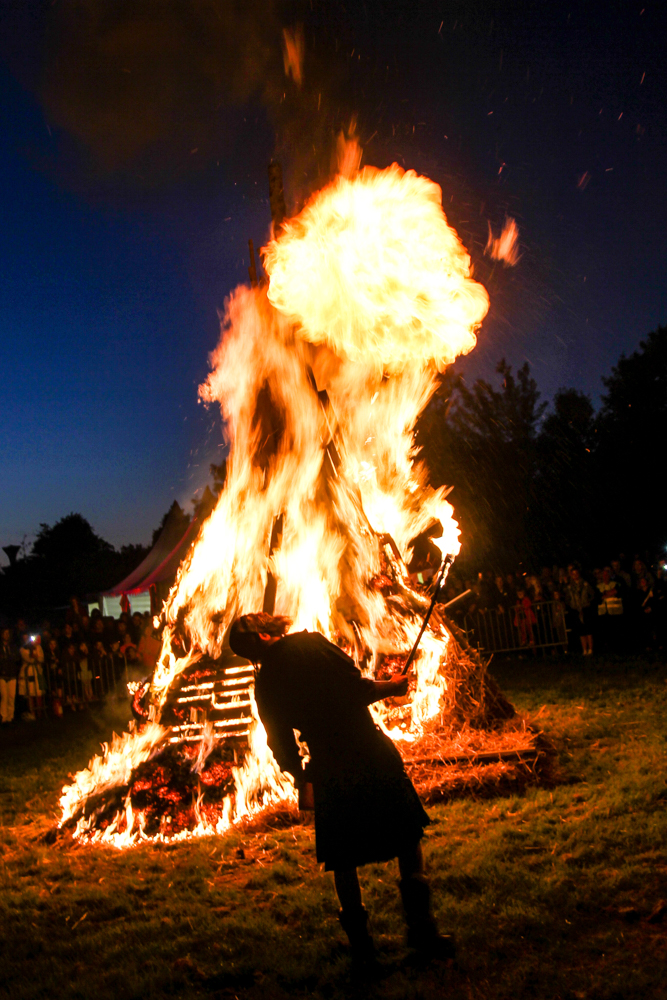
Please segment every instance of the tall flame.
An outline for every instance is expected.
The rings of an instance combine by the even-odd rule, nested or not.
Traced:
[[[475,331],[488,311],[488,297],[484,287],[470,279],[470,259],[442,211],[440,186],[428,179],[394,165],[383,171],[368,166],[351,179],[341,176],[313,198],[299,216],[286,224],[283,236],[269,245],[263,259],[270,277],[269,298],[275,308],[299,325],[299,334],[314,344],[326,344],[339,356],[393,373],[431,361],[441,368],[476,346]]]
[[[470,259],[442,211],[440,188],[432,181],[394,165],[382,171],[370,167],[337,179],[317,194],[263,251],[269,286],[237,288],[227,301],[220,342],[211,359],[213,370],[200,390],[203,400],[220,404],[230,445],[226,485],[185,562],[165,608],[166,629],[162,654],[151,684],[152,714],[157,721],[174,678],[204,654],[221,655],[227,630],[236,614],[260,610],[270,587],[275,589],[275,611],[293,619],[293,629],[318,629],[347,648],[366,672],[375,673],[392,656],[406,654],[417,634],[426,600],[410,586],[407,569],[413,539],[438,520],[444,528],[436,542],[444,553],[459,553],[459,530],[443,489],[433,490],[417,457],[413,436],[416,420],[437,386],[437,371],[475,346],[475,333],[488,309],[488,293],[471,278]],[[378,707],[377,719],[396,739],[416,739],[426,722],[441,710],[446,686],[447,630],[437,624],[424,635],[415,683],[407,706]],[[234,772],[236,791],[225,807],[223,826],[258,807],[293,794],[291,783],[280,775],[255,717],[245,764]],[[121,748],[146,760],[165,735],[156,726]],[[66,811],[94,781],[78,777],[62,799]],[[219,829],[201,822],[198,833]],[[141,824],[132,816],[132,827],[140,837]],[[105,767],[91,764],[91,777]]]

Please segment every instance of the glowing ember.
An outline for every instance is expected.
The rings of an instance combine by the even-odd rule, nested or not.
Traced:
[[[212,371],[201,391],[202,399],[220,404],[230,444],[226,485],[183,566],[166,606],[163,650],[149,689],[134,696],[146,720],[139,732],[116,741],[62,792],[63,822],[77,822],[76,834],[124,846],[143,837],[187,836],[224,831],[232,822],[293,795],[292,782],[278,771],[254,711],[250,671],[225,646],[226,633],[235,615],[268,607],[293,619],[293,629],[317,629],[346,648],[365,672],[381,677],[399,671],[417,634],[427,601],[409,585],[407,567],[415,538],[439,521],[443,530],[434,540],[443,553],[459,553],[459,531],[443,489],[432,490],[413,447],[414,424],[436,387],[438,370],[475,346],[475,332],[489,307],[485,289],[471,279],[469,258],[442,211],[440,189],[435,183],[394,166],[382,172],[371,168],[335,178],[263,252],[269,287],[239,288],[228,299],[220,344],[212,356]],[[446,665],[449,634],[437,614],[424,637],[406,704],[377,705],[377,719],[396,740],[415,740],[446,708]],[[160,792],[180,818],[174,827],[157,808]],[[112,787],[125,797],[110,810],[108,792]]]
[[[303,30],[301,26],[297,26],[294,30],[286,29],[283,30],[283,53],[285,74],[293,79],[297,86],[301,86],[303,79],[303,65],[304,45]]]
[[[490,223],[488,225],[488,239],[485,249],[485,253],[495,260],[502,260],[506,266],[515,266],[520,259],[518,239],[519,233],[515,219],[508,217],[505,221],[503,228],[499,237],[494,237]]]

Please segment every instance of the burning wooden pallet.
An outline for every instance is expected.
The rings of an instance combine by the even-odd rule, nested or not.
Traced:
[[[161,724],[169,726],[170,734],[167,740],[171,743],[200,743],[206,731],[212,730],[214,738],[247,742],[252,722],[252,689],[254,678],[254,667],[230,654],[217,660],[205,656],[176,677],[161,713]]]

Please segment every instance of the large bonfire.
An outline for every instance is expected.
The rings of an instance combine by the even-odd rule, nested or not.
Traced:
[[[317,629],[347,649],[365,673],[381,678],[401,668],[418,632],[429,598],[411,585],[407,567],[417,537],[428,533],[445,557],[460,552],[459,531],[444,489],[431,489],[413,443],[416,420],[437,387],[438,371],[475,347],[477,330],[488,309],[488,293],[471,276],[470,258],[444,215],[438,184],[395,166],[340,175],[279,230],[262,253],[269,283],[235,289],[227,302],[220,343],[212,357],[212,371],[199,393],[204,401],[220,405],[230,447],[226,485],[185,562],[163,611],[163,647],[154,676],[134,694],[137,722],[63,789],[61,824],[83,838],[125,846],[144,838],[184,837],[225,830],[244,817],[295,796],[291,780],[277,769],[254,709],[251,665],[232,656],[225,639],[234,616],[264,608],[292,618],[294,630]],[[450,725],[460,702],[452,664],[461,654],[442,614],[436,613],[422,641],[408,698],[375,706],[377,721],[404,748],[435,728]]]

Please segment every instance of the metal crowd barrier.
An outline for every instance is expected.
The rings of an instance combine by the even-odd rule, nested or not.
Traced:
[[[505,610],[491,609],[464,616],[463,627],[472,646],[485,653],[519,652],[529,649],[565,648],[568,644],[568,631],[566,623],[566,609],[561,602],[543,601],[532,604],[532,616],[523,609],[513,606]]]
[[[47,710],[59,715],[66,708],[80,708],[92,702],[97,702],[113,697],[123,700],[128,696],[127,683],[129,679],[127,656],[110,653],[103,656],[88,656],[88,668],[91,678],[87,686],[80,676],[80,672],[73,663],[61,663],[59,673],[54,673],[46,662],[40,665],[45,687],[44,698]]]

